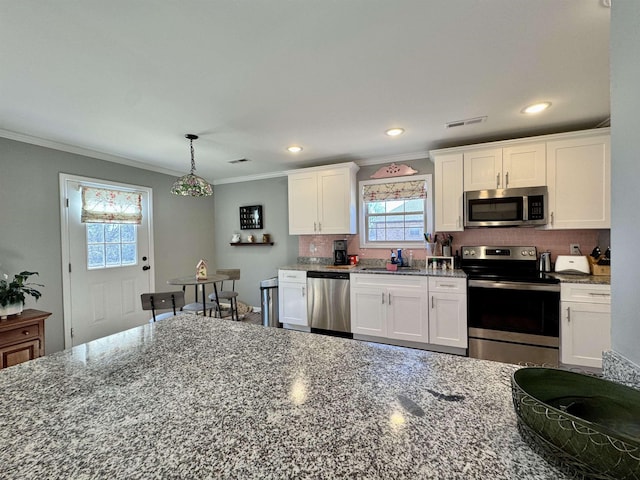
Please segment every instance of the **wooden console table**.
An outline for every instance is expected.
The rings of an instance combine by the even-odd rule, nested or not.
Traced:
[[[11,315],[5,320],[0,320],[0,369],[8,367],[45,355],[44,336],[44,322],[52,313],[31,309],[27,309],[18,315]]]

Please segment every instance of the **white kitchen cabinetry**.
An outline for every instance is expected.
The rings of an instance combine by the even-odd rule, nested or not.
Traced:
[[[288,270],[279,270],[278,277],[279,322],[284,324],[302,326],[308,326],[307,306],[306,275],[306,271]]]
[[[461,231],[464,229],[463,224],[463,153],[453,153],[433,156],[435,181],[434,196],[435,231],[440,232],[446,232]]]
[[[363,335],[423,343],[429,343],[427,296],[427,278],[419,276],[352,274],[350,284],[352,333]]]
[[[288,172],[288,192],[289,234],[295,235],[306,234],[353,234],[357,232],[356,197],[356,174],[359,168],[354,162],[298,170]]]
[[[562,364],[602,368],[602,352],[609,349],[611,336],[610,291],[610,285],[573,284],[561,283],[561,317],[560,340],[560,359]]]
[[[610,228],[610,185],[611,181],[610,140],[608,133],[547,142],[547,182],[549,193],[549,229],[571,229]]]
[[[431,344],[463,348],[467,348],[468,343],[467,328],[467,305],[466,278],[429,277],[428,285],[429,293],[429,340]]]
[[[494,148],[479,150],[472,150],[464,152],[464,191],[540,186],[545,185],[546,181],[546,157],[545,142],[539,143],[528,143],[513,145],[503,148]]]

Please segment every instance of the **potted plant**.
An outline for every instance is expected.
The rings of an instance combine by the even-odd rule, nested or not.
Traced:
[[[9,315],[18,314],[22,312],[25,300],[25,295],[30,295],[37,300],[41,297],[41,292],[32,287],[36,286],[41,287],[44,285],[33,283],[27,283],[29,276],[38,275],[38,272],[23,271],[15,275],[13,280],[9,282],[9,278],[7,274],[3,274],[4,278],[0,279],[0,318],[4,319]]]

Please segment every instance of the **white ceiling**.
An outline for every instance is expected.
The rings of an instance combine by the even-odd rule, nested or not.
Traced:
[[[101,158],[138,162],[152,169],[181,175],[189,170],[188,132],[201,136],[194,144],[197,173],[215,183],[239,177],[259,176],[288,169],[335,162],[418,157],[429,149],[483,141],[595,127],[609,116],[609,10],[605,0],[155,0],[0,0],[0,136],[86,153]],[[519,113],[525,105],[540,100],[552,101],[552,108],[536,117]],[[487,115],[486,123],[445,130],[446,122]],[[407,130],[401,137],[386,137],[384,130],[399,125]],[[284,150],[290,144],[302,144],[304,151],[294,156]],[[246,157],[250,163],[228,163]]]

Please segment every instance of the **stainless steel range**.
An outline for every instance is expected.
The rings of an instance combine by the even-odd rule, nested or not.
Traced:
[[[531,246],[464,246],[462,250],[461,266],[468,276],[468,311],[469,357],[513,363],[527,363],[557,365],[559,361],[559,333],[560,287],[558,280],[538,270],[536,247]]]

